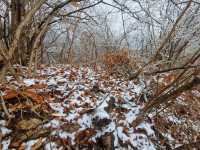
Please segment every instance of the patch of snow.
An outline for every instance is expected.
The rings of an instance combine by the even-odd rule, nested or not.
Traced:
[[[54,119],[52,120],[43,126],[46,127],[48,128],[49,127],[55,128],[59,128],[60,126],[60,122],[58,120]]]
[[[13,78],[14,80],[13,76],[6,76],[6,79],[8,82],[12,80]]]
[[[108,125],[107,126],[104,131],[106,133],[108,133],[114,131],[116,127],[115,122],[112,122]]]
[[[95,114],[94,117],[98,117],[100,119],[104,119],[105,118],[109,119],[110,117],[108,113],[103,109],[97,109]]]
[[[139,113],[140,112],[138,107],[134,107],[124,116],[126,117],[126,121],[129,123],[132,123],[136,118]]]
[[[66,92],[64,91],[66,91],[68,86],[66,85],[68,84],[64,84],[64,85],[59,86],[55,89],[58,91]]]
[[[64,113],[64,108],[61,103],[49,103],[49,105],[51,108],[52,109],[57,112],[61,114],[62,115],[67,115],[65,114]]]
[[[124,143],[129,140],[129,138],[123,131],[123,127],[117,127],[117,134],[121,141],[123,141],[123,143]]]
[[[71,112],[73,113],[69,113],[65,119],[68,121],[72,121],[79,116],[77,115],[79,114],[75,113]]]
[[[25,148],[27,150],[32,150],[32,146],[37,143],[38,140],[31,140],[27,142],[26,141]]]
[[[91,128],[92,126],[92,119],[90,115],[86,114],[84,114],[81,119],[80,117],[78,120],[78,122],[81,127],[81,128],[85,129],[86,128]]]
[[[200,121],[197,121],[192,124],[192,129],[196,131],[198,133],[200,133]]]
[[[70,133],[63,131],[58,131],[58,133],[56,134],[58,134],[60,138],[66,139],[70,139],[71,140],[71,144],[74,145],[75,143],[75,133]]]
[[[10,146],[11,139],[7,139],[9,140],[4,140],[1,142],[2,146],[2,150],[8,150],[9,148],[9,144]]]
[[[134,89],[132,91],[136,93],[138,95],[141,93],[144,88],[142,85],[138,84],[139,85],[134,85]]]
[[[166,118],[171,122],[175,123],[176,124],[180,124],[184,123],[184,119],[180,119],[173,115],[171,115]]]
[[[6,121],[4,120],[0,120],[0,125],[2,126],[6,126]]]
[[[109,98],[107,94],[103,99],[102,97],[103,101],[103,103],[101,100],[99,104],[96,105],[100,105],[96,108],[95,112],[94,117],[98,117],[100,119],[104,119],[105,118],[109,119],[110,118],[109,114],[105,111],[105,107],[108,107],[108,104],[106,100]]]
[[[23,82],[27,85],[25,86],[30,86],[35,84],[35,79],[24,79]]]
[[[168,139],[170,141],[175,141],[175,139],[170,135],[172,134],[166,133],[162,133],[162,135]]]
[[[57,76],[56,81],[59,83],[63,83],[67,82],[67,79],[60,76]]]
[[[8,129],[5,127],[0,127],[1,134],[5,135],[11,133],[13,131],[9,129]]]
[[[195,96],[200,97],[200,92],[197,90],[192,90],[192,92]]]
[[[119,144],[117,132],[113,132],[114,138],[114,146],[115,148],[118,147],[118,143]]]
[[[57,85],[57,81],[53,78],[51,78],[47,81],[47,85],[52,86],[56,86]]]
[[[184,102],[185,100],[185,99],[182,95],[176,98],[176,99],[178,103],[182,105],[187,106],[188,104]]]
[[[44,149],[47,150],[63,150],[63,147],[58,146],[55,142],[50,142],[46,144],[45,145]]]
[[[152,129],[150,124],[146,122],[144,122],[142,123],[135,128],[138,129],[144,129],[147,133],[148,136],[154,135],[155,134],[153,129]]]
[[[134,133],[130,135],[130,140],[131,144],[135,147],[137,147],[137,149],[142,150],[156,150],[156,149],[151,141],[149,141],[147,136],[143,134],[140,134]]]

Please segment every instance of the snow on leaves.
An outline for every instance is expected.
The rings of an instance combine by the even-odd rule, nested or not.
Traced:
[[[10,119],[10,123],[5,121],[5,115],[0,107],[1,111],[0,116],[0,138],[2,138],[1,149],[14,148],[31,149],[38,146],[47,149],[63,149],[71,147],[75,148],[79,147],[80,149],[98,146],[109,149],[131,149],[135,148],[140,149],[157,149],[151,140],[156,138],[152,122],[147,120],[143,122],[134,129],[131,124],[136,118],[143,106],[138,100],[146,91],[146,87],[144,81],[138,81],[138,83],[131,81],[125,81],[120,78],[116,78],[107,74],[105,70],[96,67],[94,71],[91,67],[83,67],[61,66],[40,68],[34,78],[28,77],[26,67],[14,66],[21,70],[21,81],[17,81],[13,76],[7,76],[7,84],[0,85],[0,89],[9,111],[16,117]],[[175,119],[169,116],[169,122]],[[194,91],[196,94],[198,96],[198,91]]]

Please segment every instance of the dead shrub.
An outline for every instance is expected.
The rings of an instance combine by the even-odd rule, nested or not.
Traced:
[[[128,53],[126,52],[118,52],[114,53],[112,52],[107,52],[109,53],[105,53],[103,56],[103,62],[107,67],[111,69],[112,68],[116,66],[117,65],[128,65],[129,63]]]
[[[129,77],[133,69],[136,65],[136,64],[133,58],[130,58],[127,51],[118,51],[116,52],[110,52],[103,54],[102,58],[102,62],[105,66],[108,71],[109,74],[116,75],[121,77],[121,76],[125,77]]]

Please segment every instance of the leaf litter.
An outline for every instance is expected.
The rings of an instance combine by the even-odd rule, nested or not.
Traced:
[[[144,81],[140,80],[138,82],[123,80],[123,78],[115,78],[114,76],[108,75],[106,71],[99,67],[94,70],[90,67],[77,67],[67,66],[45,67],[38,69],[35,78],[29,76],[27,68],[19,66],[14,67],[20,69],[22,82],[17,81],[13,76],[6,76],[7,83],[0,85],[1,92],[9,111],[14,117],[6,121],[6,117],[1,106],[0,121],[0,129],[1,149],[5,150],[9,148],[20,149],[36,149],[42,147],[47,150],[52,149],[68,149],[72,148],[87,149],[98,147],[110,149],[133,149],[150,150],[156,149],[155,141],[157,137],[154,128],[154,123],[150,117],[135,128],[132,128],[131,124],[136,118],[143,107],[143,103],[138,102],[138,97],[145,92],[146,88]],[[167,120],[179,122],[178,117],[172,116]],[[197,89],[194,93],[199,96]],[[167,137],[171,136],[166,133]]]

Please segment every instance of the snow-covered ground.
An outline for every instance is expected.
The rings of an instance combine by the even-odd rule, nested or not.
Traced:
[[[155,142],[157,138],[155,134],[153,121],[150,117],[135,128],[132,127],[132,124],[144,106],[144,102],[138,101],[142,94],[145,96],[145,101],[149,101],[144,93],[147,91],[144,81],[128,81],[108,75],[106,71],[98,67],[75,67],[67,66],[45,67],[38,70],[34,78],[29,76],[25,67],[15,66],[20,69],[19,74],[20,80],[16,80],[13,76],[7,76],[7,84],[1,84],[2,95],[11,114],[15,116],[8,123],[5,119],[5,114],[1,108],[0,117],[0,131],[1,149],[5,150],[11,148],[33,149],[39,145],[45,149],[69,149],[70,146],[82,149],[88,149],[92,146],[100,146],[110,148],[109,146],[116,149],[126,149],[153,150],[157,148]],[[48,131],[48,134],[42,135],[37,137],[32,135],[22,138],[31,130]],[[179,119],[175,116],[168,116],[168,120],[175,123],[180,124],[183,120]],[[22,110],[30,111],[31,117],[19,115]],[[17,92],[17,96],[12,96],[8,98],[10,94],[13,90]],[[173,141],[171,135],[162,135]],[[26,98],[20,101],[23,95]],[[31,126],[26,122],[32,122]]]

